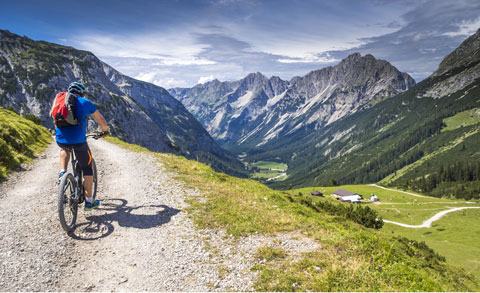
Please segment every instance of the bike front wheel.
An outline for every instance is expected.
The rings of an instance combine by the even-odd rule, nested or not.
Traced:
[[[63,229],[67,232],[71,232],[74,228],[77,216],[78,208],[78,204],[75,200],[75,181],[73,176],[71,173],[67,173],[62,177],[59,190],[58,197],[58,211],[60,223]]]

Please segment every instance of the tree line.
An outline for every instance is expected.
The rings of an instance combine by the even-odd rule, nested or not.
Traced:
[[[443,164],[439,166],[436,172],[421,177],[415,180],[411,180],[407,182],[406,187],[412,189],[420,191],[436,197],[451,196],[468,200],[473,199],[480,199],[480,161],[471,160],[473,161],[463,161],[448,165]]]

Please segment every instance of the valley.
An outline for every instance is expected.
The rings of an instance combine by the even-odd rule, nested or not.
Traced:
[[[477,200],[480,195],[480,152],[478,148],[480,141],[480,29],[444,58],[434,73],[416,84],[406,73],[402,73],[386,61],[377,59],[371,55],[351,54],[337,65],[310,72],[306,75],[286,81],[274,76],[269,78],[258,72],[234,82],[211,81],[191,88],[170,88],[170,93],[185,105],[221,146],[234,154],[247,153],[249,161],[278,161],[288,165],[287,177],[282,176],[280,180],[264,180],[280,175],[260,173],[253,176],[273,188],[283,190],[308,186],[319,186],[330,185],[335,182],[341,185],[352,184],[381,183],[386,186],[407,188],[437,197],[452,197]]]
[[[272,161],[258,161],[260,162],[246,163],[249,169],[252,170],[251,178],[256,180],[269,182],[272,181],[280,181],[284,180],[288,177],[287,174],[288,166],[283,163],[279,163]]]
[[[386,189],[380,186],[364,185],[346,185],[344,186],[321,187],[315,188],[310,187],[292,190],[291,194],[308,194],[314,190],[320,191],[326,195],[327,199],[316,199],[320,200],[328,200],[331,193],[340,188],[360,194],[365,198],[369,198],[371,194],[376,194],[381,201],[374,203],[364,203],[379,212],[383,219],[411,225],[420,225],[426,220],[436,215],[437,213],[455,208],[467,207],[467,209],[450,212],[431,224],[429,228],[409,228],[386,222],[381,231],[388,235],[399,235],[419,241],[424,241],[430,247],[445,257],[449,263],[460,267],[480,278],[480,245],[478,241],[480,233],[480,201],[467,201],[455,199],[436,198],[400,190]]]

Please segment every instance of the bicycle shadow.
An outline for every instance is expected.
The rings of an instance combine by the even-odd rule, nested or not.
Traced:
[[[77,240],[85,240],[89,241],[104,238],[112,234],[115,229],[113,223],[116,222],[121,227],[129,227],[139,229],[148,229],[161,226],[169,222],[174,215],[178,214],[180,210],[164,205],[127,206],[128,201],[124,199],[106,199],[101,201],[101,206],[95,211],[106,211],[101,215],[85,216],[86,221],[81,223],[77,224],[75,230],[68,235]]]

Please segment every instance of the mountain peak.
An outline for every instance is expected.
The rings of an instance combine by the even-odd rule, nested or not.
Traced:
[[[260,87],[261,86],[266,82],[268,81],[267,77],[262,74],[263,73],[257,72],[255,73],[251,73],[249,74],[243,79],[242,80],[243,87],[251,89]]]
[[[344,59],[343,60],[349,61],[353,61],[358,60],[362,57],[360,53],[357,52],[349,55]]]
[[[251,73],[246,76],[245,79],[267,79],[267,77],[261,73],[259,72],[254,72],[256,73]]]

